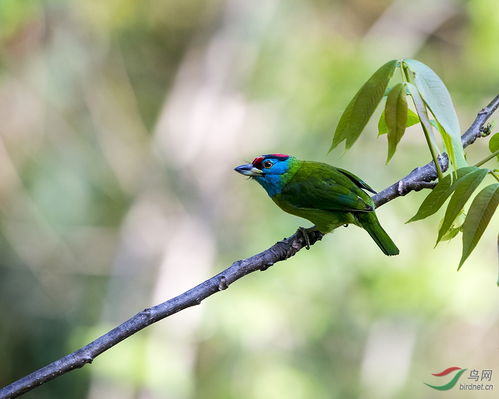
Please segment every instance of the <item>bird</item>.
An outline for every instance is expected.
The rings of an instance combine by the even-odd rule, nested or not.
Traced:
[[[349,171],[320,162],[299,160],[293,156],[278,153],[258,156],[250,163],[237,166],[234,170],[239,173],[257,181],[265,190],[270,197],[283,211],[306,219],[313,223],[314,227],[308,229],[300,228],[308,247],[309,241],[306,232],[314,229],[326,234],[338,227],[353,224],[366,230],[385,255],[399,255],[399,250],[393,241],[380,224],[375,212],[375,204],[366,191],[376,193],[371,187],[358,177]]]

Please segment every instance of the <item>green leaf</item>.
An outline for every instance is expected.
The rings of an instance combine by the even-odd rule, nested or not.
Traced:
[[[385,116],[385,110],[383,110],[380,116],[378,123],[378,136],[385,134],[388,132],[388,129],[386,125]]]
[[[401,139],[405,131],[406,127],[408,111],[405,88],[405,83],[399,83],[393,87],[387,98],[385,109],[385,120],[388,130],[388,153],[386,163],[389,162],[395,152],[397,145]]]
[[[497,133],[495,133],[491,138],[489,142],[489,148],[492,153],[498,151],[499,149],[499,132]]]
[[[456,169],[467,166],[464,156],[464,150],[461,141],[460,127],[456,112],[450,95],[445,85],[436,73],[426,65],[416,60],[410,59],[406,59],[404,62],[414,74],[414,82],[424,101],[444,130],[451,138],[450,142],[452,151],[447,147],[449,157],[453,152],[454,158],[450,157],[453,164]]]
[[[479,169],[475,167],[465,167],[467,168],[462,168],[457,171],[457,178],[453,185],[452,175],[450,174],[441,179],[438,183],[424,200],[417,212],[418,213],[405,223],[408,223],[423,219],[432,215],[438,211],[454,190],[459,179],[472,172]]]
[[[398,60],[393,60],[388,62],[378,69],[360,89],[355,95],[346,108],[341,117],[334,134],[332,144],[329,150],[330,151],[343,141],[346,141],[346,148],[350,148],[357,139],[366,125],[382,98],[395,69],[397,65]]]
[[[491,138],[489,142],[489,149],[491,153],[495,153],[495,152],[499,151],[499,132],[497,133],[495,133]],[[499,154],[497,157],[498,161],[499,159]]]
[[[463,226],[463,246],[461,259],[458,268],[460,268],[476,246],[493,215],[499,203],[499,183],[495,183],[484,188],[474,199],[469,210]]]
[[[417,114],[409,108],[408,111],[408,115],[406,127],[409,127],[419,123],[419,118]]]
[[[383,110],[380,116],[380,118],[378,122],[378,136],[388,133],[388,129],[386,125],[385,116],[385,110]],[[406,127],[409,127],[415,125],[419,123],[419,118],[417,114],[409,108],[408,109]]]
[[[441,228],[440,228],[436,244],[438,243],[451,226],[457,216],[471,196],[472,194],[482,181],[488,172],[488,169],[477,169],[461,178],[456,181],[454,192],[448,205]]]
[[[457,217],[455,219],[448,231],[445,233],[441,239],[441,241],[448,241],[454,238],[461,231],[462,231],[464,221],[466,216],[464,212],[461,210]]]

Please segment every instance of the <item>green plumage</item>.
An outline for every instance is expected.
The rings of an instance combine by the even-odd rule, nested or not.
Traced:
[[[353,224],[365,229],[386,255],[395,255],[400,252],[391,239],[381,226],[374,211],[375,205],[371,198],[364,190],[376,192],[355,175],[345,170],[323,163],[308,161],[300,161],[293,157],[282,154],[269,154],[255,158],[253,162],[235,167],[236,171],[257,181],[280,208],[291,214],[305,218],[312,222],[319,231],[325,234],[342,225]]]
[[[386,255],[397,255],[399,250],[380,224],[374,212],[374,202],[364,190],[375,192],[372,188],[352,173],[321,162],[301,161],[288,155],[280,154],[269,154],[255,158],[252,163],[241,165],[234,169],[238,172],[254,179],[261,185],[276,204],[283,210],[294,215],[310,220],[320,232],[325,234],[342,225],[354,224],[366,230]]]
[[[288,170],[283,176],[283,183],[281,192],[271,197],[280,208],[289,213],[310,220],[321,233],[327,233],[341,225],[354,224],[366,230],[386,255],[395,255],[400,252],[391,239],[381,226],[374,211],[375,207],[374,203],[370,197],[363,189],[373,191],[366,183],[350,172],[322,163],[292,159]]]

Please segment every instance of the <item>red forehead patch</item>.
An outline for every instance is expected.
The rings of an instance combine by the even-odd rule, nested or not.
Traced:
[[[260,156],[254,159],[252,163],[254,167],[259,168],[257,169],[262,169],[262,162],[267,159],[276,159],[280,161],[281,161],[285,160],[289,158],[289,156],[284,154],[268,154],[266,155]]]
[[[255,166],[262,164],[261,163],[264,159],[265,158],[261,156],[256,158],[255,158],[252,163]]]

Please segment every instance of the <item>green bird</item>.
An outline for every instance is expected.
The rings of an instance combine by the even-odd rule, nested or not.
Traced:
[[[274,202],[285,212],[307,219],[313,223],[316,229],[325,234],[342,225],[354,224],[366,230],[385,255],[399,255],[399,250],[390,237],[381,226],[375,213],[375,204],[368,194],[364,190],[376,193],[372,188],[351,172],[320,162],[298,160],[295,157],[283,154],[269,154],[256,157],[253,162],[235,167],[236,171],[255,180],[263,187]],[[303,233],[307,241],[306,232]]]

